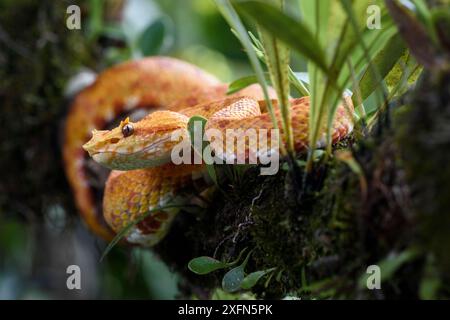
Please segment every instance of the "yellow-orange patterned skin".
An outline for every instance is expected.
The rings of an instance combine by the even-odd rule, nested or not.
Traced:
[[[269,139],[271,132],[274,127],[271,117],[265,110],[265,101],[258,101],[248,98],[241,98],[233,103],[226,103],[223,109],[213,114],[206,126],[206,132],[209,129],[218,129],[222,134],[214,138],[211,147],[218,154],[217,150],[224,150],[227,152],[220,156],[226,159],[230,157],[234,159],[238,158],[237,144],[233,144],[234,148],[230,150],[226,149],[226,130],[232,130],[237,133],[235,140],[239,140],[241,137],[245,147],[241,151],[243,160],[247,160],[251,157],[256,158],[261,151],[258,139],[245,139],[253,129],[259,136],[259,132],[263,130],[267,133]],[[290,102],[294,147],[296,152],[304,151],[308,146],[308,136],[310,101],[310,97],[306,96],[298,99],[292,99]],[[350,97],[345,97],[337,109],[331,131],[331,142],[335,143],[347,136],[353,129],[353,105]],[[272,103],[274,107],[279,131],[279,136],[282,142],[287,141],[282,129],[281,118],[281,114],[278,108],[278,104],[275,99]],[[324,147],[326,143],[326,135],[323,129],[317,142],[317,147]],[[270,143],[268,140],[268,147],[270,147]],[[189,114],[190,110],[185,112]]]
[[[104,217],[113,230],[118,232],[150,210],[164,206],[164,210],[153,212],[145,219],[134,226],[126,236],[128,242],[145,246],[152,246],[162,239],[169,229],[171,223],[180,208],[174,206],[174,198],[184,189],[191,185],[194,178],[201,177],[204,168],[200,165],[178,166],[169,164],[158,167],[140,170],[124,171],[113,171],[109,177],[105,187],[105,194],[103,206]],[[186,204],[189,195],[183,195],[184,200],[178,204]]]

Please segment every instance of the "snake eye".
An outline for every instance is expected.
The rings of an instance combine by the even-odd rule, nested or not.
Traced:
[[[131,124],[127,124],[123,126],[122,131],[123,136],[126,137],[131,136],[133,134],[134,130],[133,126]]]

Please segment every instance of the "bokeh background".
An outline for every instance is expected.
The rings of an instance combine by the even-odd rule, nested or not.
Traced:
[[[80,221],[63,170],[61,158],[61,141],[64,119],[73,97],[80,89],[92,82],[98,72],[123,61],[154,55],[168,55],[180,58],[197,65],[227,82],[252,73],[243,50],[211,0],[114,0],[62,1],[0,0],[0,161],[0,299],[119,298],[173,299],[179,296],[180,278],[149,250],[116,248],[103,261],[99,261],[106,244],[88,231]],[[81,290],[67,290],[66,285],[66,267],[74,264],[81,267]],[[66,27],[67,7],[74,4],[81,8],[81,30],[70,30]],[[298,71],[304,70],[304,63],[299,57],[293,57],[293,66]]]

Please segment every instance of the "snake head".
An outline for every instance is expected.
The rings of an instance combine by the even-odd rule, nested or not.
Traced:
[[[157,111],[150,114],[138,122],[132,123],[128,118],[121,122],[119,126],[111,130],[93,130],[91,140],[82,146],[96,162],[111,169],[118,170],[132,170],[158,166],[169,162],[172,148],[179,142],[187,137],[187,129],[188,117],[176,112],[166,111]],[[177,134],[175,140],[173,134],[181,129],[181,134]]]

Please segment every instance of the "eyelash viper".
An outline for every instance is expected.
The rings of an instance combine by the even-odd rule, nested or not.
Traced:
[[[85,222],[92,231],[106,240],[111,240],[114,234],[149,210],[176,203],[185,204],[190,198],[180,192],[191,185],[192,181],[202,176],[205,168],[201,165],[172,165],[168,156],[174,144],[168,137],[175,130],[185,130],[190,116],[200,115],[208,119],[207,127],[222,130],[256,128],[272,129],[273,125],[266,110],[262,92],[257,84],[250,86],[230,96],[226,96],[227,86],[211,75],[194,66],[176,59],[164,57],[153,57],[137,61],[127,62],[111,68],[100,74],[94,83],[77,95],[71,107],[66,122],[63,155],[67,177],[74,193],[76,205]],[[179,209],[172,208],[155,212],[132,228],[126,237],[128,242],[148,246],[154,245],[164,237]],[[291,112],[296,152],[304,150],[308,144],[309,97],[291,100]],[[112,169],[105,186],[103,200],[103,210],[97,210],[94,195],[88,182],[86,170],[87,151],[98,162]],[[351,100],[347,98],[337,109],[332,131],[332,142],[339,141],[352,131],[353,125]],[[134,124],[127,119],[111,130],[99,130],[124,113],[138,108],[143,108],[153,112]],[[252,146],[247,145],[246,157],[252,152]],[[271,88],[269,96],[273,99],[277,96]]]

